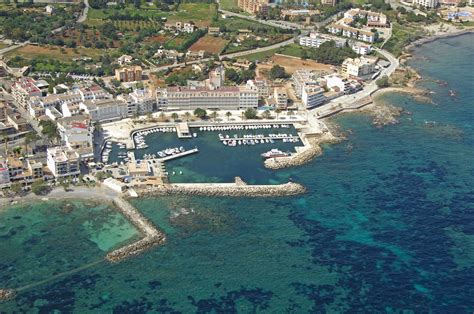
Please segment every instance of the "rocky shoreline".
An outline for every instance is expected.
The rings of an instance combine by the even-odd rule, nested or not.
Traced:
[[[171,184],[142,188],[135,189],[139,197],[154,196],[186,195],[191,196],[230,197],[268,197],[291,196],[301,194],[306,192],[306,188],[300,184],[292,182],[288,182],[283,184],[273,185],[248,185],[239,178],[237,176],[235,183],[208,183],[186,184]]]
[[[339,142],[339,139],[335,137],[331,133],[326,133],[318,138],[307,138],[307,145],[301,148],[296,152],[286,157],[282,157],[270,158],[264,161],[264,165],[266,168],[275,170],[280,169],[304,165],[316,157],[320,156],[323,152],[320,144],[325,143],[334,143]]]

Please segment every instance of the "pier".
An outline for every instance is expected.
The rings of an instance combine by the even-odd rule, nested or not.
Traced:
[[[252,137],[247,137],[249,138],[241,137],[234,137],[224,138],[220,138],[218,139],[222,142],[227,141],[233,141],[231,140],[240,141],[238,140],[242,141],[247,140],[247,141],[252,140],[278,140],[293,140],[298,139],[299,142],[299,137],[297,136],[274,136],[276,137],[265,136],[257,137],[259,136],[254,136]]]
[[[189,150],[175,154],[160,158],[156,158],[155,160],[162,162],[180,158],[185,156],[197,153],[199,151],[198,148],[194,148],[194,149]]]
[[[105,258],[110,262],[119,262],[124,259],[138,254],[154,246],[162,244],[166,241],[166,237],[164,233],[158,229],[135,209],[134,207],[122,198],[118,197],[113,200],[114,204],[127,219],[145,236],[138,241],[115,250],[107,254]]]

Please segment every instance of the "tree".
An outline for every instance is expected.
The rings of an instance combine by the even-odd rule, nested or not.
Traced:
[[[226,114],[225,114],[227,118],[228,122],[229,121],[231,116],[232,116],[232,113],[230,112],[226,112]]]
[[[13,193],[18,194],[22,191],[22,184],[18,182],[13,184],[12,184],[10,188],[10,189]]]
[[[204,119],[207,115],[207,114],[206,110],[199,108],[198,108],[194,110],[194,115],[199,118],[202,119]]]
[[[247,119],[256,119],[257,117],[257,111],[253,108],[249,108],[247,109],[246,109],[244,113],[244,117]]]
[[[58,137],[57,129],[57,125],[52,121],[48,120],[43,120],[38,124],[41,126],[42,130],[42,134],[45,136],[52,142]]]
[[[179,117],[179,115],[177,113],[173,112],[171,115],[171,117],[175,122]]]
[[[121,84],[121,83],[120,81],[116,79],[112,79],[111,82],[112,83],[114,87],[118,88]]]
[[[389,80],[387,75],[385,75],[376,80],[376,83],[379,88],[384,88],[389,86],[390,85]]]
[[[25,154],[29,154],[28,153],[29,144],[38,140],[39,139],[38,135],[34,132],[31,132],[27,133],[24,140],[25,146]]]
[[[218,115],[216,111],[213,111],[211,114],[211,118],[215,120],[216,119]]]
[[[279,79],[287,78],[288,76],[284,68],[278,65],[275,65],[271,68],[270,73],[270,77],[272,80]]]
[[[31,188],[32,192],[36,195],[44,195],[48,190],[48,188],[44,181],[40,180],[37,180],[32,183]]]
[[[263,118],[265,119],[269,119],[271,116],[271,114],[269,110],[265,110],[262,115]]]

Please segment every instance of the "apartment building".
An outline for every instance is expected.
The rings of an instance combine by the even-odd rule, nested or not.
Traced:
[[[89,115],[91,121],[95,122],[99,122],[112,121],[122,119],[128,117],[128,112],[127,103],[119,99],[101,99],[99,100],[87,100],[79,104],[79,107],[84,113]]]
[[[94,128],[89,117],[85,115],[78,115],[74,116],[62,118],[57,121],[57,129],[63,144],[66,147],[74,150],[78,153],[81,160],[89,159],[94,157],[93,150],[93,136]]]
[[[269,1],[267,0],[238,0],[238,6],[244,11],[253,15],[266,15],[268,14],[269,6]]]
[[[158,109],[156,97],[151,89],[138,89],[127,95],[121,95],[116,98],[123,101],[127,104],[127,115],[129,116],[140,115],[144,115],[155,111]]]
[[[322,104],[327,100],[324,94],[324,90],[319,86],[319,82],[317,80],[320,76],[319,74],[308,70],[298,70],[293,74],[292,79],[296,95],[301,99],[303,104],[308,108],[313,108]]]
[[[301,98],[303,93],[303,89],[306,87],[314,86],[318,86],[318,82],[316,80],[318,76],[315,72],[307,70],[296,70],[292,76],[292,79],[295,91],[297,97]]]
[[[79,160],[79,156],[77,152],[70,148],[63,146],[58,146],[54,147],[49,147],[47,150],[47,165],[54,177],[59,178],[63,177],[76,176],[80,174]]]
[[[375,58],[359,57],[361,58],[348,58],[343,62],[342,67],[342,73],[347,77],[363,77],[375,72],[376,60]]]
[[[30,98],[35,96],[42,97],[42,92],[35,84],[35,80],[28,77],[21,77],[12,85],[11,90],[12,97],[13,97],[16,104],[26,109],[27,109],[27,105]]]
[[[274,98],[276,107],[282,109],[286,109],[288,104],[288,95],[286,89],[282,87],[275,87],[274,90],[273,96]]]
[[[328,100],[326,98],[324,95],[324,89],[319,86],[307,86],[303,88],[303,89],[301,98],[302,102],[308,109],[316,107],[321,105]]]
[[[139,66],[131,66],[129,67],[125,67],[118,69],[115,70],[115,79],[121,82],[128,82],[141,81],[142,79],[142,68]]]

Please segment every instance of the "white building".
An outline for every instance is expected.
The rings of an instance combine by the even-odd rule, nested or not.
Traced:
[[[247,86],[225,86],[217,88],[199,87],[190,86],[192,87],[169,87],[158,92],[157,101],[162,104],[166,109],[173,110],[193,110],[199,108],[217,110],[233,110],[251,108],[258,108],[258,89]]]
[[[308,108],[313,108],[323,104],[327,99],[324,95],[324,89],[319,86],[307,86],[303,88],[301,99],[304,105]]]
[[[439,1],[437,0],[414,0],[413,3],[414,5],[426,8],[432,9],[437,7],[439,3]]]
[[[10,178],[8,166],[6,161],[0,161],[0,188],[2,188],[10,186]]]
[[[79,104],[80,109],[81,109],[87,114],[88,114],[93,122],[97,122],[110,121],[122,119],[128,117],[128,110],[127,103],[121,100],[117,99],[103,99],[99,100],[87,100]]]
[[[117,59],[117,63],[122,66],[125,65],[129,64],[133,61],[133,57],[129,55],[123,55]]]
[[[47,150],[47,165],[54,177],[58,178],[63,177],[76,176],[80,174],[79,160],[79,156],[76,151],[70,148],[66,147],[56,146],[58,147],[49,147]]]
[[[377,60],[373,58],[363,57],[353,59],[348,57],[343,63],[342,66],[342,72],[345,76],[350,77],[361,77],[366,76],[374,72]]]
[[[347,40],[339,38],[335,36],[326,35],[312,32],[309,36],[301,37],[299,43],[302,46],[314,48],[318,48],[324,43],[328,41],[334,41],[337,47],[342,47],[346,44]],[[349,40],[348,44],[354,52],[361,55],[365,55],[371,53],[372,49],[370,45],[358,42],[351,40]]]
[[[301,98],[305,87],[318,86],[318,82],[316,81],[317,77],[317,74],[311,71],[307,70],[298,70],[293,73],[292,79],[294,86],[295,92],[297,97]]]

